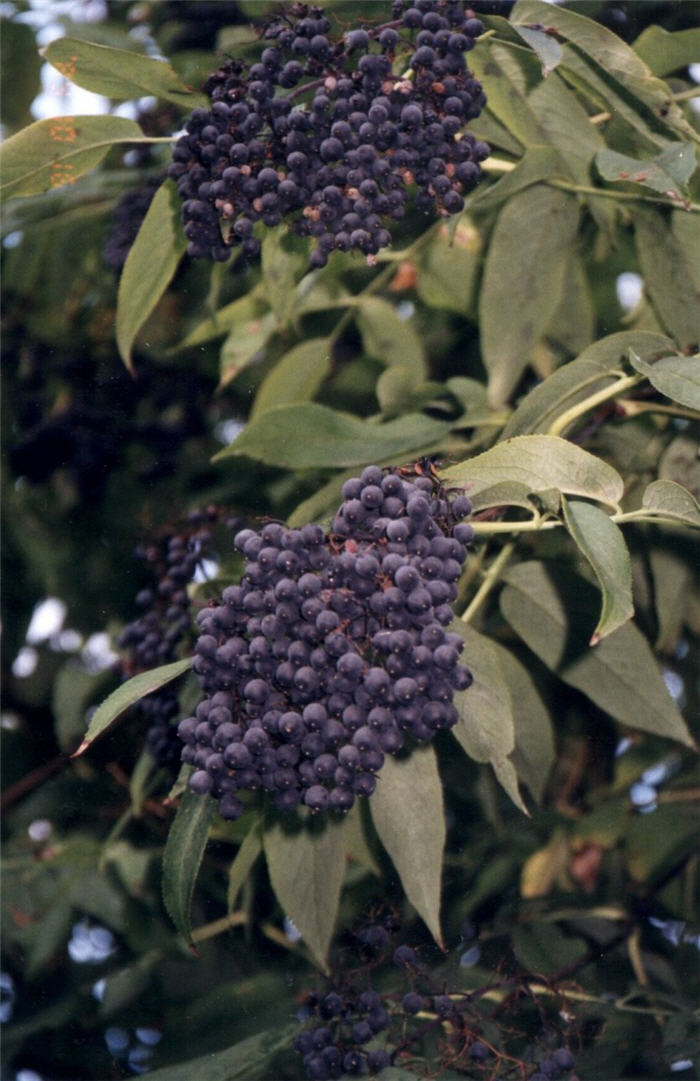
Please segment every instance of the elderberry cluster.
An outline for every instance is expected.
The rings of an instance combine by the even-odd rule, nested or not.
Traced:
[[[235,545],[247,557],[241,583],[226,588],[219,603],[200,611],[194,668],[207,697],[179,726],[183,761],[196,765],[189,784],[196,793],[214,795],[224,818],[235,819],[244,811],[239,792],[259,788],[272,792],[278,809],[291,812],[300,802],[312,810],[348,811],[358,795],[371,796],[386,754],[397,754],[407,741],[426,742],[458,720],[453,694],[471,684],[470,672],[459,665],[462,637],[445,629],[453,617],[451,606],[472,530],[462,520],[472,508],[463,493],[452,498],[432,475],[406,476],[372,466],[343,485],[343,501],[328,536],[315,524],[291,530],[271,521],[258,532],[248,528],[236,534]]]
[[[193,613],[187,586],[192,580],[199,565],[210,554],[211,526],[221,518],[219,507],[211,506],[204,511],[192,511],[183,527],[163,534],[157,541],[137,548],[135,553],[149,568],[151,584],[137,593],[135,604],[143,613],[123,629],[117,644],[128,653],[122,666],[124,678],[176,660],[181,653],[191,648],[194,635]],[[149,725],[146,738],[146,747],[161,766],[174,767],[179,761],[182,748],[173,722],[179,710],[177,694],[167,685],[139,700],[134,707],[141,718]],[[229,523],[232,529],[237,529],[238,521]]]
[[[465,194],[478,182],[489,147],[464,130],[465,123],[479,115],[486,102],[480,83],[468,72],[464,57],[484,28],[479,20],[471,17],[462,0],[399,0],[392,5],[392,21],[373,29],[355,28],[336,43],[329,38],[330,23],[320,8],[296,3],[265,28],[266,45],[258,62],[249,67],[234,59],[212,75],[205,86],[212,100],[211,109],[196,108],[174,150],[169,175],[177,181],[189,254],[225,262],[238,244],[247,256],[256,256],[261,244],[253,229],[256,221],[270,227],[287,220],[297,234],[317,240],[309,261],[313,267],[324,266],[331,251],[358,250],[371,257],[390,243],[389,223],[404,216],[411,192],[416,208],[448,215],[462,211]]]
[[[339,1078],[345,1074],[356,1075],[367,1071],[376,1074],[390,1064],[391,1056],[387,1048],[377,1047],[367,1050],[366,1045],[390,1026],[391,1017],[381,997],[377,992],[368,990],[356,995],[344,994],[333,990],[323,996],[313,994],[307,999],[303,1013],[312,1022],[307,1030],[298,1034],[294,1041],[294,1047],[303,1057],[304,1067],[310,1081],[324,1081],[331,1078]]]
[[[138,233],[155,194],[161,182],[161,179],[148,181],[142,185],[126,191],[120,198],[113,209],[110,226],[103,246],[102,257],[104,265],[116,275],[120,274],[130,250]]]

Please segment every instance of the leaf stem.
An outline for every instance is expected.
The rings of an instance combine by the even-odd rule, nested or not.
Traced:
[[[515,540],[506,543],[485,574],[484,579],[472,600],[460,617],[465,623],[469,623],[473,618],[499,580],[503,571],[515,548]]]
[[[631,376],[623,376],[614,383],[577,403],[558,417],[549,428],[547,434],[557,436],[561,435],[575,420],[600,404],[619,395],[623,391],[631,388],[643,381],[643,377],[636,374]]]
[[[679,201],[629,192],[578,184],[570,181],[551,178],[545,178],[543,182],[562,190],[605,197],[623,201],[644,202],[674,208],[682,206],[686,211],[700,213],[700,203],[689,202],[683,201],[682,205]]]
[[[191,936],[193,942],[197,943],[208,939],[246,922],[246,914],[242,911],[236,911],[228,915],[194,929]]]
[[[624,414],[625,418],[632,418],[643,413],[656,413],[695,420],[699,420],[700,414],[696,410],[658,403],[639,401],[635,399],[624,399],[618,403]]]

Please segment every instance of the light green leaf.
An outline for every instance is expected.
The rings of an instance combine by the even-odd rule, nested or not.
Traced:
[[[619,474],[609,465],[583,449],[556,436],[532,435],[514,437],[498,444],[480,455],[442,471],[445,480],[461,484],[470,496],[477,495],[496,484],[517,482],[533,493],[556,489],[562,493],[595,499],[617,509],[623,493],[623,481]]]
[[[149,1081],[270,1081],[270,1065],[275,1055],[290,1046],[299,1027],[297,1022],[282,1029],[268,1029],[218,1052],[212,1052],[192,1060],[149,1072]]]
[[[66,78],[77,85],[112,99],[125,100],[151,95],[172,102],[187,111],[199,106],[208,107],[209,101],[205,95],[193,92],[166,61],[152,59],[142,54],[109,47],[82,40],[63,37],[51,42],[42,52],[43,57]]]
[[[548,141],[544,134],[540,119],[528,102],[527,95],[530,88],[525,72],[528,66],[537,67],[535,58],[522,51],[518,52],[496,42],[492,39],[487,39],[486,48],[474,50],[470,55],[469,66],[481,83],[488,100],[488,108],[498,121],[526,147],[545,145]]]
[[[496,642],[491,642],[495,647],[500,667],[510,694],[515,737],[515,746],[509,757],[515,767],[519,778],[525,783],[537,802],[541,801],[555,757],[554,737],[551,718],[528,670],[510,651]]]
[[[507,172],[494,184],[490,186],[480,185],[473,196],[469,198],[469,211],[479,212],[491,209],[500,205],[518,192],[546,179],[565,175],[559,152],[552,146],[533,146],[528,148],[522,158],[511,171]]]
[[[376,789],[369,802],[375,828],[397,871],[407,898],[419,914],[441,948],[440,913],[441,883],[444,844],[446,835],[442,788],[434,750],[429,746],[414,750],[408,758],[399,760],[387,755]]]
[[[350,860],[355,862],[381,879],[381,870],[369,846],[363,821],[363,807],[357,800],[345,817],[345,838],[347,854]]]
[[[517,770],[511,758],[500,758],[496,757],[491,760],[491,765],[497,779],[514,804],[524,814],[530,817],[530,813],[527,808],[520,793]]]
[[[245,322],[234,325],[222,347],[220,355],[220,377],[219,390],[227,385],[236,377],[241,370],[261,355],[277,326],[277,318],[273,312],[269,311],[261,316],[254,316]]]
[[[238,850],[229,870],[227,896],[227,910],[229,914],[235,909],[238,896],[263,848],[261,824],[257,819],[252,825]]]
[[[584,350],[595,338],[597,314],[583,260],[578,254],[573,252],[567,263],[561,301],[551,320],[546,332],[546,338],[556,345],[558,351],[563,350],[566,354],[575,355]]]
[[[192,664],[192,658],[186,658],[139,674],[122,684],[103,701],[93,715],[84,739],[72,757],[76,757],[84,753],[96,738],[109,728],[120,715],[137,701],[168,683],[190,668]]]
[[[266,305],[259,296],[259,289],[255,289],[228,304],[197,324],[178,345],[173,351],[185,349],[223,336],[236,327],[241,328],[255,318],[260,316],[265,310]],[[245,336],[244,330],[239,329],[240,336]]]
[[[588,644],[596,619],[596,589],[587,582],[559,566],[533,561],[521,563],[505,573],[506,586],[499,598],[503,615],[531,650],[565,682],[579,690],[622,724],[694,746],[691,736],[666,687],[647,641],[634,624],[628,622],[592,649]]]
[[[554,37],[541,30],[515,25],[514,28],[519,35],[537,54],[542,64],[542,71],[543,79],[547,77],[561,61],[563,55],[561,47]]]
[[[670,32],[657,25],[652,25],[645,28],[632,45],[633,50],[656,76],[663,77],[683,68],[696,61],[700,53],[700,28],[692,28],[680,31]]]
[[[442,390],[440,384],[425,382],[416,378],[416,373],[409,368],[397,366],[384,369],[378,379],[375,390],[383,417],[390,419],[418,410],[431,402]]]
[[[596,644],[634,616],[630,554],[621,531],[600,508],[584,501],[564,499],[563,504],[566,526],[573,540],[594,571],[599,582],[602,594],[602,608],[600,617],[591,639],[591,646]]]
[[[503,432],[503,440],[530,432],[547,431],[557,417],[579,402],[612,384],[616,377],[613,373],[622,370],[630,348],[645,358],[656,357],[673,348],[673,342],[665,336],[644,331],[625,331],[607,336],[592,344],[575,360],[561,367],[526,395],[509,420]]]
[[[388,302],[380,298],[370,296],[363,299],[357,315],[357,322],[361,333],[365,352],[388,367],[396,365],[408,370],[413,373],[417,381],[422,381],[426,374],[422,342],[410,321],[399,318],[395,308]]]
[[[690,491],[681,485],[669,480],[657,480],[648,485],[643,495],[642,506],[650,512],[657,512],[665,517],[673,518],[690,525],[700,526],[700,506]]]
[[[441,229],[424,248],[419,256],[417,291],[422,300],[431,307],[456,312],[465,316],[473,307],[476,279],[480,264],[481,237],[473,227],[458,225],[453,243],[449,244]]]
[[[296,832],[286,832],[278,822],[264,832],[263,841],[271,883],[280,906],[295,925],[316,962],[322,969],[327,970],[327,954],[336,919],[346,864],[346,854],[343,824],[328,817],[324,820],[306,820]]]
[[[193,946],[191,923],[191,905],[195,884],[206,847],[212,820],[216,809],[216,802],[209,796],[201,796],[186,788],[169,832],[163,855],[162,895],[165,906],[178,932],[189,946]]]
[[[534,515],[539,508],[528,485],[517,482],[504,481],[489,486],[478,492],[472,492],[470,496],[474,512],[494,507],[520,506]]]
[[[279,407],[267,412],[250,423],[229,447],[215,455],[214,460],[241,455],[290,469],[330,468],[373,463],[417,452],[437,442],[451,427],[450,422],[441,422],[420,414],[410,414],[382,425],[364,422],[351,415],[337,412],[313,402]]]
[[[295,346],[278,361],[264,379],[257,393],[250,417],[253,420],[269,409],[281,405],[309,401],[314,397],[331,369],[332,363],[332,347],[329,338],[311,338]]]
[[[479,314],[483,360],[489,374],[489,399],[492,407],[500,407],[506,402],[527,366],[530,353],[548,327],[561,299],[566,267],[578,228],[579,206],[573,196],[543,184],[536,184],[512,196],[500,213],[488,250],[479,302]]]
[[[309,241],[290,232],[286,225],[281,225],[274,228],[267,228],[262,242],[261,262],[264,296],[274,311],[280,327],[284,327],[294,318],[296,293],[295,286],[309,269]]]
[[[3,197],[36,195],[72,183],[99,163],[114,144],[126,142],[149,142],[136,122],[122,117],[101,115],[97,116],[66,116],[36,121],[4,142],[0,148],[0,193]]]
[[[622,181],[634,183],[665,195],[669,198],[685,204],[687,200],[687,183],[696,168],[695,147],[692,143],[676,143],[651,159],[641,160],[607,149],[602,150],[596,155],[595,164],[602,178],[608,181]]]
[[[181,202],[174,182],[168,179],[157,191],[127,257],[119,284],[116,321],[116,338],[120,354],[129,371],[132,366],[132,350],[137,334],[155,308],[171,281],[187,245],[180,223]]]
[[[630,350],[630,361],[635,370],[646,376],[651,384],[662,394],[688,408],[700,412],[700,356],[682,356],[678,355],[663,357],[651,363],[645,361]],[[697,329],[700,333],[700,322]],[[697,314],[700,316],[700,307]]]

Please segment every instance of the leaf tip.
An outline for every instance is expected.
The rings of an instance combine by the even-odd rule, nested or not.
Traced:
[[[598,645],[602,639],[602,635],[597,631],[593,633],[590,639],[589,644],[590,647],[594,647]]]
[[[92,741],[88,740],[83,740],[75,751],[71,753],[69,757],[72,759],[74,759],[82,755],[87,749],[90,745]]]

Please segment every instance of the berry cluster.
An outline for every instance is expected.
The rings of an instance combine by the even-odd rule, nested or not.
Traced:
[[[390,1064],[391,1056],[385,1048],[377,1047],[367,1051],[366,1045],[390,1026],[391,1018],[380,995],[373,991],[364,991],[358,995],[343,994],[333,990],[323,996],[313,994],[307,999],[303,1014],[312,1020],[312,1025],[294,1039],[294,1048],[302,1055],[307,1076],[313,1081],[325,1081],[330,1078],[339,1078],[344,1074],[356,1075],[364,1072],[365,1068],[371,1073],[377,1073]]]
[[[200,636],[196,644],[194,667],[207,698],[179,726],[184,761],[197,766],[189,784],[195,792],[217,797],[222,817],[235,820],[243,811],[239,791],[261,788],[273,793],[279,810],[292,811],[301,801],[312,810],[348,811],[358,795],[371,796],[386,754],[399,753],[407,739],[424,743],[457,722],[453,694],[471,684],[470,672],[458,664],[463,639],[445,628],[453,618],[451,607],[472,529],[460,521],[472,508],[463,493],[451,499],[433,475],[406,475],[372,466],[343,485],[343,501],[328,536],[316,524],[290,530],[277,523],[238,532],[234,542],[247,558],[241,584],[225,588],[220,603],[199,612]]]
[[[102,260],[106,267],[118,276],[121,272],[127,257],[141,226],[155,194],[162,180],[148,180],[141,186],[127,190],[120,198],[113,209],[110,226],[102,249]]]
[[[124,678],[173,661],[192,646],[194,628],[191,602],[187,588],[202,560],[210,554],[211,528],[221,517],[221,509],[211,505],[204,511],[193,511],[188,517],[186,525],[175,531],[167,532],[154,543],[138,547],[135,554],[149,566],[151,586],[140,590],[136,597],[136,605],[143,613],[123,629],[117,644],[128,653],[123,666]],[[139,715],[149,726],[145,744],[153,756],[162,766],[173,767],[179,762],[182,748],[173,722],[179,710],[177,695],[168,685],[139,700],[135,707]],[[235,530],[239,523],[230,522],[230,527]]]
[[[256,221],[271,227],[288,220],[297,234],[316,238],[310,265],[321,268],[332,250],[358,250],[371,257],[390,243],[389,222],[404,217],[410,190],[417,208],[449,215],[462,211],[465,194],[477,183],[488,146],[462,130],[484,107],[485,97],[478,81],[469,74],[464,57],[484,28],[460,0],[398,0],[392,6],[392,21],[373,29],[354,29],[336,43],[328,36],[330,25],[321,8],[295,3],[263,31],[267,43],[258,62],[249,67],[235,59],[217,71],[205,85],[213,106],[195,109],[174,149],[169,175],[176,179],[183,202],[183,220],[191,255],[225,261],[236,244],[250,257],[258,253],[261,242],[253,233]]]

